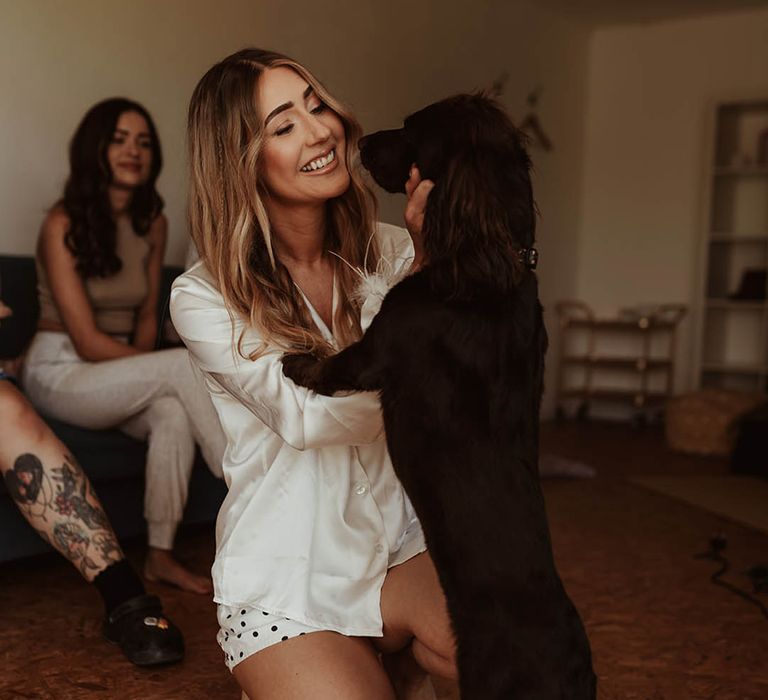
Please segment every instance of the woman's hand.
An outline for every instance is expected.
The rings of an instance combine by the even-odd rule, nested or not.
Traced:
[[[421,267],[424,255],[422,232],[425,211],[429,194],[434,186],[434,182],[430,180],[422,180],[417,166],[414,164],[411,169],[409,178],[405,185],[407,203],[404,216],[406,225],[414,243],[415,255],[411,270],[415,271]]]

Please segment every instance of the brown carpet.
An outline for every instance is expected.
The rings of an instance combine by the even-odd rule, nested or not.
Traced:
[[[639,476],[630,478],[629,481],[662,494],[685,502],[728,519],[759,530],[768,534],[768,480],[743,476]]]
[[[545,450],[595,466],[599,476],[590,480],[547,480],[544,487],[557,563],[565,585],[583,617],[592,645],[600,700],[765,700],[768,696],[768,622],[752,605],[708,582],[714,564],[694,558],[714,532],[724,531],[728,538],[727,553],[733,565],[727,580],[747,588],[746,568],[768,561],[768,535],[707,511],[627,482],[631,476],[726,474],[726,463],[677,455],[666,450],[660,431],[587,423],[544,426],[542,439]],[[240,693],[225,667],[214,639],[216,625],[214,605],[208,598],[151,585],[164,599],[168,613],[184,631],[188,655],[181,665],[149,672],[134,668],[100,638],[100,606],[96,593],[82,583],[75,571],[54,555],[0,565],[0,700],[238,700]],[[212,529],[185,531],[178,542],[181,555],[198,571],[209,568],[213,554]],[[128,545],[129,557],[138,564],[144,555],[141,542]],[[441,683],[441,696],[455,700],[455,690]]]

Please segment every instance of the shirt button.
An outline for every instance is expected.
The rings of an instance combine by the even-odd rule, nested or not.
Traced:
[[[358,484],[355,489],[356,494],[361,496],[367,493],[367,489],[368,490],[366,486],[362,484]]]
[[[381,554],[384,550],[384,548],[382,544],[377,544],[375,547],[376,554],[377,553]]]

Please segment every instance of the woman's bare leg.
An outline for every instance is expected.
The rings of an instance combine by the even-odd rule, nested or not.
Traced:
[[[0,468],[6,488],[24,517],[43,539],[55,548],[74,565],[85,579],[90,582],[110,565],[125,558],[106,516],[85,474],[66,448],[39,416],[20,392],[9,381],[0,381],[0,407],[3,418],[0,422]]]
[[[140,578],[125,558],[105,513],[82,469],[21,393],[9,381],[0,380],[0,469],[6,488],[22,514],[43,539],[57,549],[99,593],[105,604],[104,636],[110,641],[118,644],[131,662],[140,666],[174,663],[183,658],[183,642],[179,629],[162,614],[161,603],[154,597],[147,595]],[[164,619],[166,625],[148,626],[146,620]],[[144,625],[136,625],[136,617],[144,617]]]
[[[208,594],[214,591],[210,575],[199,575],[188,569],[175,558],[172,551],[176,531],[185,506],[195,453],[195,443],[191,432],[189,419],[180,401],[176,397],[165,396],[155,399],[147,408],[123,423],[120,427],[123,432],[139,440],[147,440],[148,446],[145,474],[145,502],[144,511],[148,526],[148,550],[144,568],[144,577],[151,582],[160,581],[194,593]]]
[[[358,700],[395,700],[394,690],[369,639],[357,637],[348,637],[332,632],[316,632],[292,638],[269,647],[249,657],[235,667],[233,672],[245,695],[253,700]]]

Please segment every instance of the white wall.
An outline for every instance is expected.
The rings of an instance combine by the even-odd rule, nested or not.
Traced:
[[[542,294],[546,304],[575,290],[585,85],[588,33],[584,27],[540,9],[527,0],[421,0],[418,4],[404,0],[295,0],[291,2],[243,0],[134,0],[128,3],[100,0],[0,0],[0,234],[0,253],[32,254],[43,211],[59,196],[67,173],[66,147],[73,131],[88,106],[108,96],[124,95],[144,103],[158,124],[166,162],[159,184],[170,223],[168,262],[182,263],[187,239],[185,223],[185,114],[192,89],[205,70],[217,60],[244,46],[257,45],[280,50],[309,65],[337,96],[351,104],[367,131],[399,124],[406,114],[436,99],[455,93],[489,86],[504,70],[510,74],[503,100],[518,120],[524,115],[527,91],[541,84],[540,116],[556,147],[553,153],[534,152],[537,197],[542,214],[540,232]],[[382,197],[382,218],[399,223],[402,203],[393,197]]]
[[[586,116],[582,211],[576,294],[601,313],[610,314],[623,306],[662,302],[695,303],[698,255],[706,151],[708,106],[715,100],[757,96],[768,97],[768,9],[648,25],[597,30],[591,41]],[[681,391],[691,386],[692,323],[689,319],[682,328],[677,387]]]

